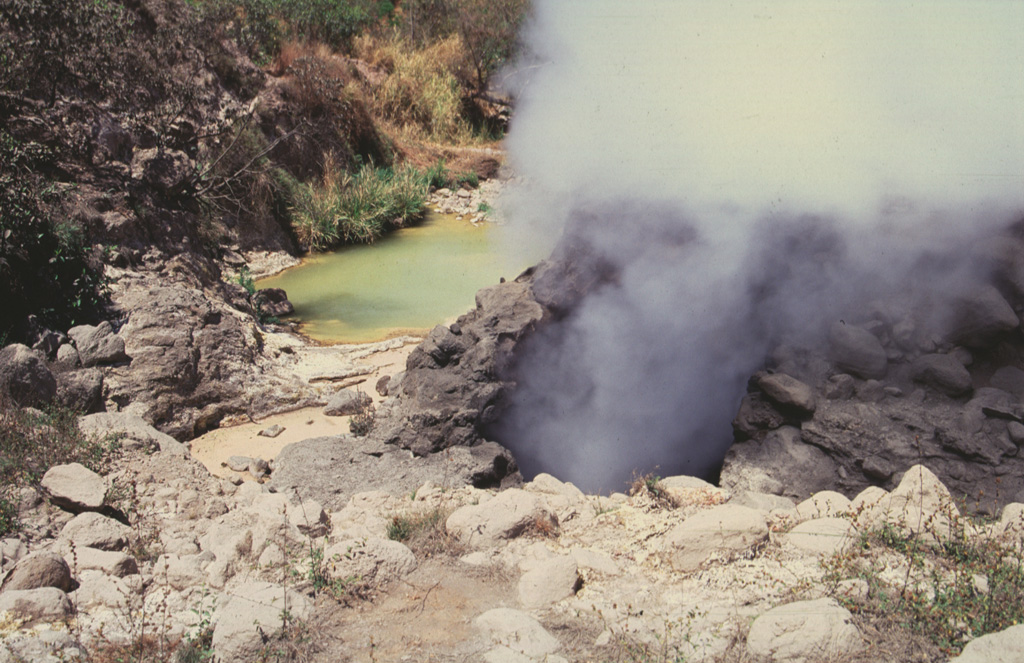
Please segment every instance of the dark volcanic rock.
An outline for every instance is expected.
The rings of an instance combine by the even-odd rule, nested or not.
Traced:
[[[501,397],[508,385],[499,378],[500,369],[509,359],[516,344],[545,314],[544,309],[533,299],[529,274],[519,279],[483,289],[476,296],[477,308],[461,317],[453,328],[439,326],[434,328],[423,343],[410,354],[406,371],[397,390],[393,380],[388,389],[389,394],[398,394],[397,402],[391,413],[380,422],[381,435],[389,442],[423,455],[453,446],[475,446],[484,440],[480,431],[495,418]]]
[[[919,357],[911,364],[911,375],[914,380],[948,395],[953,396],[960,396],[968,393],[973,389],[971,376],[966,367],[952,355],[930,354]]]
[[[269,316],[281,317],[294,313],[294,307],[288,299],[285,290],[278,288],[267,288],[258,291],[253,297],[254,302],[259,308],[262,313]]]
[[[332,396],[328,402],[324,410],[324,414],[328,416],[344,416],[358,414],[372,404],[372,399],[368,394],[351,389],[342,389]]]
[[[114,401],[142,403],[146,408],[145,418],[159,429],[181,439],[187,439],[213,426],[227,413],[246,411],[247,407],[241,383],[242,377],[252,372],[257,350],[256,342],[240,318],[226,314],[199,290],[180,284],[131,289],[118,302],[127,313],[127,319],[121,331],[131,362],[128,366],[111,369],[106,377]]]
[[[841,369],[864,379],[885,377],[888,359],[885,350],[877,337],[867,330],[837,321],[829,330],[830,351],[830,359]]]
[[[726,456],[721,474],[721,485],[734,491],[748,490],[802,499],[814,492],[834,488],[839,478],[837,465],[826,453],[814,446],[804,443],[799,429],[787,426],[768,433],[761,441],[751,441],[733,446]]]
[[[361,491],[374,490],[385,484],[391,492],[412,492],[429,480],[441,486],[475,485],[481,487],[497,487],[506,476],[516,472],[510,453],[495,443],[489,442],[472,447],[455,447],[443,454],[432,454],[422,458],[412,457],[406,452],[375,439],[344,436],[332,436],[309,439],[286,446],[277,457],[270,485],[281,493],[297,493],[303,500],[314,499],[327,508],[335,510],[343,508],[352,495]]]
[[[794,411],[800,415],[809,415],[813,413],[817,405],[814,390],[807,384],[788,375],[778,373],[774,374],[762,374],[757,379],[757,385],[769,399],[783,408]]]
[[[954,303],[950,321],[949,338],[955,342],[972,347],[986,346],[1000,334],[1019,327],[1020,322],[1012,307],[993,286],[983,286],[971,291],[956,299]]]

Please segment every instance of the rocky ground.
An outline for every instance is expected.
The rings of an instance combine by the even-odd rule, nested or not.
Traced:
[[[188,455],[186,447],[128,414],[93,414],[82,421],[87,431],[119,435],[127,452],[115,471],[101,477],[75,464],[48,471],[41,491],[26,488],[21,494],[24,537],[2,541],[2,661],[114,660],[142,639],[152,648],[141,660],[159,660],[160,648],[212,646],[218,660],[419,661],[814,661],[947,660],[937,647],[922,636],[878,626],[861,607],[883,588],[932,583],[933,574],[957,573],[871,543],[870,533],[885,529],[938,541],[993,541],[1021,564],[1024,504],[1009,504],[998,519],[979,525],[962,517],[942,482],[920,465],[907,470],[891,492],[871,487],[851,499],[828,490],[798,503],[772,494],[725,490],[691,477],[640,480],[632,495],[589,496],[547,474],[505,491],[473,488],[456,469],[410,467],[405,484],[367,482],[344,495],[310,486],[217,479]],[[970,643],[956,662],[1020,660],[1020,625]],[[349,435],[319,440],[318,445],[337,454],[387,453]],[[970,581],[994,593],[999,587],[995,573]],[[843,561],[878,573],[837,573]]]

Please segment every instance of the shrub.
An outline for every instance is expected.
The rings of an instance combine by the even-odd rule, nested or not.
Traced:
[[[394,125],[414,127],[425,137],[438,141],[466,141],[472,136],[472,129],[462,116],[462,91],[457,75],[466,59],[459,35],[453,35],[422,48],[415,48],[399,36],[382,43],[369,39],[360,40],[360,55],[389,71],[389,75],[373,93],[371,102],[377,114]]]
[[[422,213],[426,202],[428,186],[426,175],[410,165],[396,169],[365,166],[353,175],[341,172],[333,165],[327,164],[322,182],[301,187],[293,213],[293,226],[301,243],[312,250],[322,250],[340,243],[371,243],[388,230],[403,225]]]
[[[918,536],[911,534],[897,524],[887,523],[863,533],[857,546],[824,561],[826,580],[834,583],[853,578],[866,580],[869,590],[866,600],[838,597],[852,612],[869,618],[891,620],[911,632],[927,638],[946,655],[957,655],[968,640],[1024,622],[1024,606],[1019,599],[1024,593],[1024,565],[1018,549],[993,537],[978,533],[979,527],[950,508],[945,518],[929,519]],[[949,527],[936,523],[948,519]],[[883,577],[885,569],[896,572]]]
[[[445,524],[451,510],[438,507],[427,511],[408,514],[393,515],[388,525],[387,534],[389,539],[404,543],[419,557],[431,557],[439,554],[456,555],[461,554],[464,548],[457,539],[448,533]]]
[[[59,205],[60,197],[38,172],[50,167],[51,154],[39,144],[20,142],[0,130],[0,292],[4,293],[4,315],[0,327],[0,337],[15,331],[13,327],[30,314],[37,314],[45,324],[63,329],[93,317],[105,299],[105,281],[84,240],[81,230],[50,211]]]

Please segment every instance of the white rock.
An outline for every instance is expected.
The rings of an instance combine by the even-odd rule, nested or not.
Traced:
[[[804,521],[785,534],[780,537],[783,546],[802,552],[818,555],[831,555],[846,550],[856,539],[858,534],[856,529],[848,519],[830,517]]]
[[[9,612],[23,618],[53,621],[64,619],[74,613],[74,607],[66,593],[59,589],[51,587],[44,587],[30,590],[11,590],[0,593],[0,613]]]
[[[327,548],[323,557],[333,578],[352,579],[369,584],[381,584],[404,577],[413,571],[417,565],[415,555],[402,543],[385,539],[342,541]]]
[[[117,521],[94,512],[86,512],[76,516],[66,524],[59,535],[59,539],[62,544],[72,543],[77,547],[89,547],[107,551],[120,550],[126,547],[132,532],[131,528]]]
[[[1021,663],[1024,659],[1024,624],[1019,624],[998,632],[985,635],[968,642],[958,657],[951,659],[949,663]]]
[[[496,608],[483,613],[474,620],[474,624],[488,635],[495,644],[503,645],[517,652],[533,657],[541,657],[554,652],[560,647],[559,642],[541,626],[539,622],[525,612],[507,608]]]
[[[518,489],[507,489],[485,503],[461,507],[451,514],[446,523],[447,530],[464,542],[477,547],[493,546],[504,540],[517,537],[532,527],[539,525],[554,528],[557,524],[556,518],[542,499],[537,495]]]
[[[690,505],[711,506],[728,501],[731,496],[729,492],[697,477],[681,475],[666,477],[659,480],[659,487],[665,491],[673,501],[682,506]]]
[[[210,562],[199,555],[189,555],[181,556],[174,554],[165,554],[160,556],[155,565],[154,570],[157,576],[165,581],[174,589],[180,591],[199,586],[203,583],[207,576],[205,568]]]
[[[610,556],[603,552],[587,548],[574,547],[570,552],[576,561],[577,565],[586,569],[590,569],[599,573],[610,576],[615,576],[620,574],[621,570],[619,566]]]
[[[83,570],[77,575],[80,585],[74,593],[76,602],[80,609],[93,606],[102,606],[114,609],[123,608],[128,605],[132,595],[132,589],[123,579],[107,575],[100,570]]]
[[[848,513],[852,502],[843,495],[834,491],[820,491],[797,505],[796,510],[798,522],[821,518],[838,517]]]
[[[525,608],[533,610],[545,607],[575,594],[579,578],[577,564],[573,556],[558,556],[540,563],[534,569],[522,575],[518,584],[518,594],[520,602]]]
[[[83,434],[99,438],[109,435],[118,435],[121,439],[121,444],[127,448],[158,449],[162,452],[184,455],[188,455],[188,447],[168,435],[157,430],[140,417],[123,412],[101,412],[79,418],[79,427]]]
[[[586,496],[581,490],[571,483],[561,481],[549,474],[545,473],[540,473],[532,481],[524,485],[523,489],[527,491],[536,493],[558,495],[570,498],[576,500],[583,500]]]
[[[298,505],[291,505],[287,510],[289,521],[303,535],[314,537],[323,536],[327,531],[330,521],[326,512],[320,504],[313,500],[306,500]]]
[[[137,561],[131,556],[119,551],[108,551],[87,547],[76,547],[73,557],[70,553],[65,557],[69,564],[74,564],[77,570],[97,570],[109,575],[120,577],[139,573]]]
[[[282,615],[285,610],[293,619],[300,620],[306,619],[312,611],[312,605],[305,596],[281,586],[266,582],[252,581],[234,588],[218,601],[214,616],[213,647],[221,663],[249,663],[258,660],[263,643],[261,632],[272,637],[282,627]]]
[[[666,551],[670,562],[675,569],[684,572],[694,571],[715,555],[732,556],[744,552],[768,537],[768,530],[764,513],[742,506],[726,504],[696,513],[666,534]]]
[[[78,463],[53,466],[45,474],[41,482],[42,487],[49,493],[51,501],[56,505],[73,511],[94,510],[103,506],[108,487],[107,481],[99,475]]]
[[[950,536],[954,521],[959,519],[960,514],[949,491],[933,472],[920,464],[908,469],[897,488],[890,493],[886,521],[912,535],[924,535],[933,540],[943,540]]]
[[[755,660],[768,660],[774,663],[807,663],[836,659],[860,650],[864,646],[859,632],[851,622],[853,616],[832,599],[825,598],[811,601],[800,601],[776,607],[757,618],[751,626],[747,639],[748,650]]]

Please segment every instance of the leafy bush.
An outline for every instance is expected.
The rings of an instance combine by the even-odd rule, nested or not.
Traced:
[[[396,169],[365,166],[352,176],[328,164],[322,182],[301,187],[293,213],[292,223],[300,242],[311,250],[322,250],[340,243],[370,243],[392,228],[402,226],[422,213],[427,199],[428,179],[425,173],[407,165]]]
[[[276,54],[285,39],[319,40],[337,49],[347,50],[355,36],[394,11],[394,4],[384,0],[196,0],[204,16],[225,25],[230,36],[257,61],[264,61]]]
[[[87,247],[80,229],[49,211],[58,204],[59,196],[38,173],[49,167],[51,155],[39,144],[19,142],[0,130],[0,292],[4,293],[4,314],[0,327],[0,337],[8,334],[30,314],[37,314],[45,324],[63,329],[90,318],[103,303],[105,282]]]

